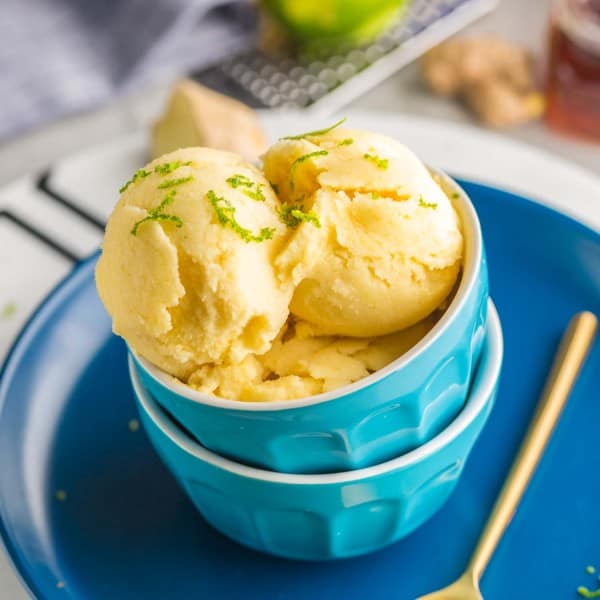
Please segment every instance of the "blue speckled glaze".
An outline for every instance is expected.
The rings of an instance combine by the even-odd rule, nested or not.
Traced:
[[[466,460],[491,410],[497,388],[502,358],[502,335],[496,311],[490,306],[484,347],[465,407],[448,427],[425,445],[405,455],[373,467],[351,472],[320,475],[293,475],[260,470],[227,460],[203,448],[177,426],[144,389],[130,364],[141,419],[153,445],[205,519],[221,532],[242,544],[267,553],[294,559],[317,560],[348,557],[371,552],[402,538],[425,522],[443,505],[455,487]]]
[[[454,202],[462,220],[466,240],[465,266],[458,290],[447,311],[429,334],[410,351],[383,369],[351,386],[304,400],[262,403],[228,401],[201,394],[177,382],[142,358],[132,355],[143,383],[162,406],[207,448],[226,457],[263,468],[289,473],[319,473],[338,472],[367,467],[392,458],[419,446],[437,434],[454,418],[464,404],[471,376],[481,348],[486,316],[488,293],[487,263],[477,216],[466,194],[455,182],[444,176],[447,183],[461,196]]]

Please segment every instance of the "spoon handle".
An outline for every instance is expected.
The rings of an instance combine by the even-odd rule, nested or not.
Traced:
[[[478,582],[506,528],[509,524],[544,451],[594,339],[598,324],[597,318],[590,312],[585,311],[577,314],[572,319],[562,339],[535,413],[524,439],[469,564],[468,569],[474,581]]]

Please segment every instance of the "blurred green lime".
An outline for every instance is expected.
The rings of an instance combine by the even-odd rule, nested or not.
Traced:
[[[315,45],[330,46],[338,43],[351,44],[358,44],[370,41],[398,17],[410,0],[262,0],[262,4],[275,20],[279,22],[293,39],[301,45]]]

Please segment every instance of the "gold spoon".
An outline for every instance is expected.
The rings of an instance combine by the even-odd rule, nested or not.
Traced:
[[[579,313],[573,317],[562,339],[550,373],[528,430],[472,557],[463,575],[451,585],[443,589],[421,597],[416,600],[483,600],[478,583],[498,543],[507,527],[510,523],[523,494],[538,464],[591,346],[598,326],[598,319],[588,311]]]

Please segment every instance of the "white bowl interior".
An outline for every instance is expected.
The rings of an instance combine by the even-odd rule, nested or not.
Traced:
[[[403,366],[428,348],[460,310],[469,296],[473,287],[477,284],[478,267],[482,259],[483,243],[479,221],[475,210],[465,191],[452,179],[443,172],[434,171],[442,180],[446,188],[458,194],[458,198],[450,198],[458,213],[462,224],[465,243],[464,265],[457,291],[449,306],[435,326],[414,346],[400,357],[370,375],[351,384],[331,391],[300,399],[264,402],[244,402],[216,397],[195,390],[170,375],[130,349],[145,371],[161,385],[186,398],[204,404],[229,409],[251,411],[266,411],[292,409],[327,401],[353,392],[371,384]]]
[[[493,391],[499,377],[503,353],[503,341],[501,327],[497,312],[490,299],[488,309],[488,316],[484,350],[487,354],[487,364],[485,370],[477,373],[475,381],[464,408],[449,426],[428,442],[401,456],[377,465],[352,471],[327,474],[289,474],[263,470],[235,462],[212,452],[202,446],[189,437],[170,420],[141,384],[131,357],[129,359],[129,367],[135,393],[142,407],[162,433],[185,452],[204,462],[243,477],[293,485],[308,484],[334,484],[370,478],[417,462],[447,445],[469,425],[483,409]]]

